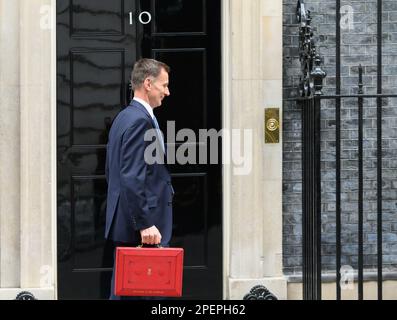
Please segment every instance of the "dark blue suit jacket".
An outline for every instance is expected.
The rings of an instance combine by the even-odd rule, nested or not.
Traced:
[[[105,237],[114,241],[135,244],[141,243],[141,237],[139,231],[155,225],[159,230],[162,236],[161,245],[168,245],[172,231],[172,206],[173,190],[170,175],[166,166],[160,163],[148,164],[144,161],[145,148],[153,142],[143,140],[147,130],[154,128],[153,120],[142,104],[132,99],[130,105],[120,112],[115,119],[110,130],[107,148],[106,165],[106,176],[108,184]]]

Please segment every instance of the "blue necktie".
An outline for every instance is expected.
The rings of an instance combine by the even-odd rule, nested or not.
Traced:
[[[155,116],[153,116],[153,121],[155,125],[156,131],[157,129],[157,134],[160,140],[161,145],[164,155],[165,153],[165,146],[162,133],[160,129],[159,125]]]

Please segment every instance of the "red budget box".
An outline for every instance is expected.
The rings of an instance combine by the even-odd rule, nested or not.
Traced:
[[[159,296],[180,297],[182,293],[183,263],[183,254],[184,252],[182,248],[155,248],[133,247],[116,247],[115,275],[115,294],[118,296]]]

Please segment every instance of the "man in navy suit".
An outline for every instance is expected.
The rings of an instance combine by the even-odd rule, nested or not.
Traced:
[[[169,80],[168,75],[170,68],[164,63],[151,59],[141,59],[135,63],[131,78],[132,85],[134,92],[134,97],[129,106],[120,112],[115,119],[110,130],[107,148],[106,165],[106,175],[108,186],[105,237],[113,241],[116,246],[134,246],[143,244],[168,246],[172,231],[172,206],[173,190],[169,172],[163,161],[165,156],[165,150],[164,140],[153,112],[154,108],[161,106],[163,98],[170,95],[168,87]],[[122,298],[114,295],[114,273],[113,271],[111,294],[110,299],[118,299]],[[148,151],[154,142],[157,146],[155,155]],[[152,140],[148,139],[147,133],[151,131],[155,133]],[[154,156],[157,161],[151,161],[150,156]]]

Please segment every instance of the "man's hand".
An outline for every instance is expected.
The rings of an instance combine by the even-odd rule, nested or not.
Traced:
[[[146,229],[140,230],[141,237],[142,241],[142,244],[151,244],[149,245],[159,244],[161,243],[161,239],[162,237],[159,231],[156,227],[157,226],[153,226],[151,227]]]

